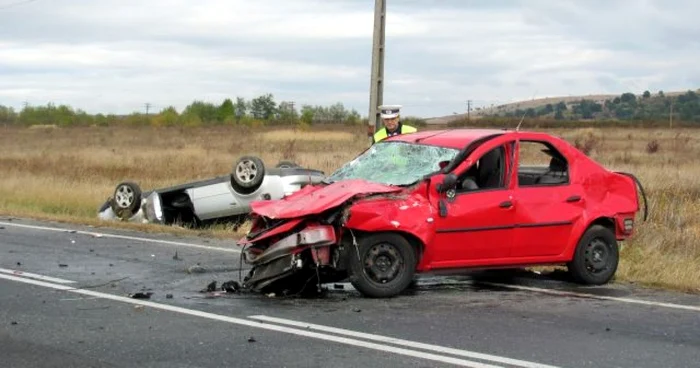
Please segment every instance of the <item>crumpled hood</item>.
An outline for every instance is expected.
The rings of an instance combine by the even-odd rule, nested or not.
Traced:
[[[338,206],[356,196],[385,193],[400,192],[402,188],[382,184],[359,179],[349,179],[323,186],[317,185],[309,185],[287,197],[279,200],[251,202],[251,213],[274,219],[300,217],[319,213]]]

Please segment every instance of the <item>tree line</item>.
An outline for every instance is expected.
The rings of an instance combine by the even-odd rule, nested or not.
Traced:
[[[668,120],[672,117],[678,120],[690,122],[700,122],[700,95],[695,91],[690,90],[679,95],[667,96],[662,90],[653,95],[648,91],[644,91],[642,95],[638,96],[632,93],[624,93],[619,96],[599,102],[595,100],[582,99],[568,104],[562,101],[556,104],[548,104],[534,108],[522,109],[501,113],[492,114],[483,116],[503,116],[513,118],[537,118],[561,120]]]
[[[193,126],[216,125],[242,125],[255,126],[259,125],[326,124],[339,124],[358,125],[366,122],[355,109],[348,109],[340,102],[327,106],[302,104],[298,110],[293,102],[285,101],[277,102],[272,94],[265,94],[249,100],[237,96],[234,101],[228,97],[219,104],[197,100],[188,105],[179,113],[175,107],[170,106],[156,113],[149,114],[138,112],[125,115],[107,114],[89,114],[82,110],[66,105],[55,105],[50,103],[43,106],[26,105],[19,112],[10,107],[0,105],[0,124],[26,126],[37,125],[82,126],[96,125],[100,126],[119,125],[146,126]]]

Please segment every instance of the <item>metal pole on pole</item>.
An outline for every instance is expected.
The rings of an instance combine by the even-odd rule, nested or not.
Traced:
[[[375,0],[372,58],[370,96],[368,122],[368,135],[371,137],[374,132],[381,128],[381,123],[378,112],[378,106],[383,104],[384,59],[385,27],[386,4],[385,0]]]

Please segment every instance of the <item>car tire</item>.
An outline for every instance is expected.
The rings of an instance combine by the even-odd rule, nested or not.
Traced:
[[[136,213],[137,213],[141,205],[142,190],[136,183],[130,182],[122,182],[116,186],[111,203],[112,209],[119,219],[127,220]]]
[[[615,275],[619,262],[619,250],[617,241],[613,231],[601,225],[593,225],[582,236],[577,245],[572,261],[567,264],[568,270],[575,282],[588,285],[601,285],[610,281]]]
[[[232,177],[232,184],[234,184],[236,190],[245,193],[249,193],[254,191],[259,188],[263,181],[265,174],[265,167],[263,161],[259,158],[255,156],[243,156],[237,160],[233,167],[231,175]]]
[[[301,168],[301,166],[291,161],[281,160],[283,161],[278,162],[278,164],[274,167],[277,168]]]
[[[381,233],[366,236],[359,239],[357,246],[351,245],[348,250],[349,262],[348,274],[350,283],[364,296],[374,298],[384,298],[396,296],[405,290],[413,280],[417,261],[416,252],[410,243],[401,235],[394,233]]]

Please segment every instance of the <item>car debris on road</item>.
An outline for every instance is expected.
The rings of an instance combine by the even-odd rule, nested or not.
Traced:
[[[118,184],[113,193],[98,210],[98,218],[104,220],[117,220],[140,223],[177,224],[193,227],[199,227],[215,223],[227,223],[237,227],[246,221],[250,210],[250,202],[258,200],[271,200],[280,199],[297,191],[310,184],[319,184],[325,177],[324,171],[305,168],[293,162],[281,161],[273,168],[267,168],[261,158],[254,156],[242,156],[234,164],[231,173],[213,178],[144,192],[136,182],[125,181]]]
[[[644,221],[647,217],[646,194],[635,175],[608,170],[562,138],[545,133],[488,129],[457,129],[418,132],[389,138],[372,146],[320,183],[309,185],[281,199],[251,202],[252,228],[238,243],[244,263],[252,266],[241,287],[266,294],[295,292],[346,279],[362,294],[368,297],[389,297],[398,295],[410,285],[416,273],[436,272],[449,273],[478,268],[511,269],[534,265],[566,265],[574,281],[596,286],[609,282],[616,272],[619,259],[619,242],[630,238],[636,230],[636,216],[640,209],[640,192],[645,204]]]

